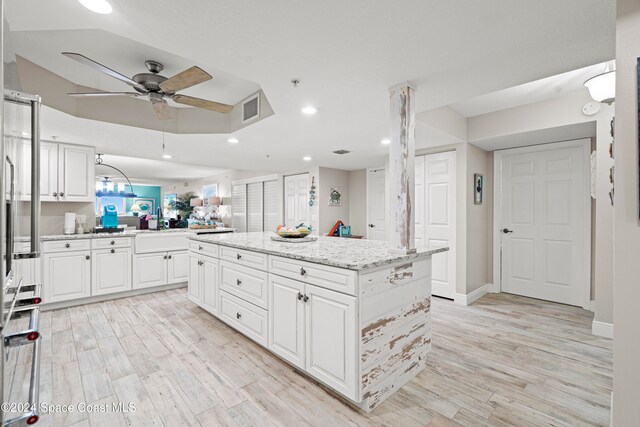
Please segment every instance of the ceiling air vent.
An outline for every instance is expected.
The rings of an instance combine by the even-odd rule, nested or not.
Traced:
[[[257,93],[246,100],[242,104],[242,124],[253,120],[259,117],[260,112],[259,109],[259,93]]]
[[[350,151],[342,149],[338,150],[333,151],[334,154],[342,155],[350,153]]]

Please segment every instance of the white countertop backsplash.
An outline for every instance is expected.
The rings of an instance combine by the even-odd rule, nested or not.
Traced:
[[[353,270],[363,270],[400,262],[422,259],[436,253],[447,251],[449,247],[433,248],[418,248],[415,254],[404,255],[390,252],[387,242],[374,240],[354,239],[320,236],[317,240],[303,243],[292,243],[275,241],[271,240],[272,232],[253,232],[249,233],[234,233],[215,235],[198,235],[188,236],[192,240],[207,243],[213,243],[225,246],[254,251]]]

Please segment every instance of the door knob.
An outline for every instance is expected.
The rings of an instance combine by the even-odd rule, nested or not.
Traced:
[[[503,234],[513,233],[513,230],[510,230],[506,228],[505,228],[501,230]]]
[[[297,297],[298,300],[302,300],[304,296],[302,293],[298,292]]]
[[[375,224],[368,224],[368,227],[373,228],[375,227]]]

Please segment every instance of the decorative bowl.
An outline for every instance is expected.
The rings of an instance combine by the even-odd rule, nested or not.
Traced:
[[[304,231],[297,231],[299,230],[291,231],[281,230],[283,229],[280,230],[276,232],[276,234],[281,237],[288,238],[301,238],[306,236],[310,234],[311,232],[310,230]]]

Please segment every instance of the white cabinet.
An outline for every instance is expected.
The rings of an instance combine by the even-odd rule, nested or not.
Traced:
[[[131,290],[131,248],[113,248],[107,249],[94,250],[92,253],[92,295],[100,295]]]
[[[91,252],[87,250],[85,251],[77,251],[45,254],[43,258],[43,285],[44,301],[48,303],[69,300],[91,296]]]
[[[269,275],[270,292],[269,305],[270,328],[269,333],[269,349],[351,399],[355,399],[357,394],[356,371],[356,355],[357,351],[356,330],[357,321],[356,314],[356,298],[348,295],[274,275]]]
[[[92,202],[95,197],[94,148],[83,146],[42,142],[40,152],[40,196],[42,201]],[[24,141],[22,149],[22,161],[21,191],[19,197],[23,200],[29,200],[31,195],[30,142]]]
[[[187,281],[189,276],[189,264],[187,251],[174,251],[170,252],[162,252],[139,254],[134,256],[133,277],[133,288],[136,289],[178,283]]]
[[[193,253],[189,253],[189,268],[188,293],[189,299],[200,306],[213,314],[218,314],[219,284],[219,264],[217,259]]]

